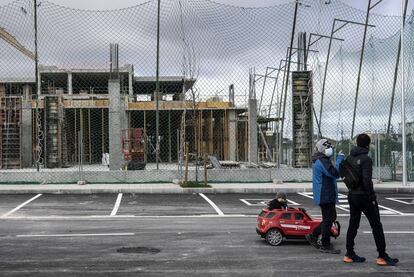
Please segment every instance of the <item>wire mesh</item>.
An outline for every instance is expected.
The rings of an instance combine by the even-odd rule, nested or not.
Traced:
[[[373,172],[386,180],[401,178],[401,68],[394,74],[397,57],[401,17],[370,13],[368,30],[366,45],[362,45],[364,26],[352,23],[346,24],[335,33],[332,41],[328,68],[327,63],[329,39],[317,35],[330,36],[335,18],[364,24],[367,12],[355,9],[340,1],[317,1],[303,0],[299,2],[292,57],[287,56],[296,1],[262,8],[250,8],[225,5],[209,0],[162,0],[160,16],[160,97],[159,101],[160,125],[159,130],[160,156],[156,159],[156,98],[157,0],[150,0],[125,9],[97,11],[67,8],[47,1],[37,1],[39,82],[35,83],[34,40],[34,0],[17,0],[0,7],[0,43],[1,153],[0,174],[5,182],[75,182],[81,179],[91,182],[125,182],[170,181],[187,177],[204,180],[204,164],[213,169],[208,174],[209,179],[231,181],[310,180],[310,168],[296,171],[294,138],[304,131],[294,123],[291,72],[285,72],[290,59],[291,71],[305,70],[313,72],[307,100],[300,102],[302,116],[312,123],[311,145],[321,136],[332,140],[337,149],[347,153],[354,144],[351,121],[355,120],[354,134],[365,132],[371,134],[373,143],[370,154],[380,169]],[[412,72],[414,48],[412,14],[406,20],[404,52],[409,177],[413,179],[414,124]],[[362,46],[364,51],[358,100],[354,114],[358,70]],[[297,42],[299,32],[306,32],[310,47],[302,50]],[[120,46],[116,62],[110,58],[110,46],[113,42]],[[394,100],[392,105],[393,78],[397,78]],[[256,99],[257,105],[249,105],[249,98]],[[253,110],[257,110],[257,119],[252,120]],[[19,103],[10,101],[16,97],[21,99]],[[15,142],[11,140],[10,134],[16,134]],[[250,137],[257,137],[257,146]],[[323,100],[322,95],[324,79],[325,85]],[[391,105],[391,120],[388,126]]]

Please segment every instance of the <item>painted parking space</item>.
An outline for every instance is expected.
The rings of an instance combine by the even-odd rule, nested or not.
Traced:
[[[401,203],[407,205],[414,205],[414,197],[396,197],[394,198],[386,198],[386,199]]]
[[[340,193],[338,193],[338,202],[340,202],[336,205],[337,209],[341,211],[341,213],[345,213],[343,212],[349,213],[349,206],[348,202],[347,195]],[[379,201],[379,206],[378,204],[379,210],[381,215],[403,215],[404,213],[394,208],[388,207],[381,204],[383,202]],[[301,192],[297,194],[304,196],[304,197],[308,198],[313,199],[313,192]]]
[[[0,195],[0,208],[3,218],[6,214],[8,218],[33,218],[54,217],[58,218],[81,217],[106,217],[110,218],[123,217],[157,216],[155,217],[170,216],[256,216],[262,208],[266,207],[268,201],[274,198],[275,194],[207,194],[198,193],[190,194],[120,194],[66,195],[47,194],[39,195],[32,194],[24,195]],[[377,194],[381,215],[388,216],[406,216],[414,215],[414,194]],[[304,207],[311,215],[320,216],[320,208],[313,203],[313,197],[312,192],[306,193],[287,193],[289,207]],[[349,216],[349,208],[346,194],[339,194],[338,215],[343,216]]]
[[[29,194],[23,195],[17,194],[19,195],[0,195],[0,215],[1,217],[5,217],[13,215],[20,209],[29,203],[40,197],[38,194]]]
[[[399,211],[404,213],[405,214],[413,214],[414,212],[414,194],[399,193],[397,194],[377,194],[377,196],[379,203],[383,205]]]
[[[260,207],[266,206],[268,202],[272,200],[271,198],[265,198],[267,199],[259,198],[260,199],[254,198],[256,199],[240,199],[242,202],[249,206],[262,206]],[[287,199],[288,205],[291,206],[300,206],[301,204],[289,199]]]
[[[21,208],[12,215],[19,217],[61,216],[85,216],[98,215],[96,216],[110,215],[111,211],[116,199],[116,194],[107,194],[99,195],[95,194],[87,195],[65,195],[45,194]]]
[[[275,194],[206,194],[223,212],[226,215],[241,215],[239,214],[248,215],[257,215],[262,209],[267,207],[267,202],[275,198]],[[313,204],[311,200],[303,199],[295,193],[287,194],[288,201],[288,205],[292,207],[302,207],[306,209],[311,213],[319,214],[319,208]]]
[[[198,194],[124,194],[117,213],[118,216],[126,215],[143,216],[174,216],[197,215],[217,214],[213,207],[202,197]]]
[[[255,206],[251,206],[247,205],[240,200],[242,199],[254,199],[256,198],[265,199],[269,198],[275,195],[267,194],[260,195],[254,194],[206,194],[222,211],[226,215],[233,214],[256,215],[260,212],[261,207]]]

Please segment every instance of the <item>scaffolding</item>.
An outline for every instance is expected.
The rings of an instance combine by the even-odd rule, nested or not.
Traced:
[[[0,124],[1,122],[0,135],[1,140],[0,143],[0,168],[6,169],[21,168],[21,131],[20,124],[21,126],[22,107],[22,98],[19,96],[7,96],[3,97],[0,97]]]

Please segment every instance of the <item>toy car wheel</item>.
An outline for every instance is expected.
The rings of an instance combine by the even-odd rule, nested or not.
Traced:
[[[273,246],[277,246],[281,244],[283,241],[283,234],[277,229],[271,229],[266,233],[266,237],[265,238],[268,243]]]

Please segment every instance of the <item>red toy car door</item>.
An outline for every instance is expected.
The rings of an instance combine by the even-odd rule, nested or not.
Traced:
[[[294,220],[296,228],[295,234],[300,236],[308,234],[311,228],[311,226],[306,222],[304,214],[300,212],[296,212],[295,214],[294,212]]]
[[[296,233],[296,227],[293,215],[295,215],[291,212],[284,212],[280,217],[280,222],[279,220],[280,225],[282,228],[285,235],[295,235]]]

